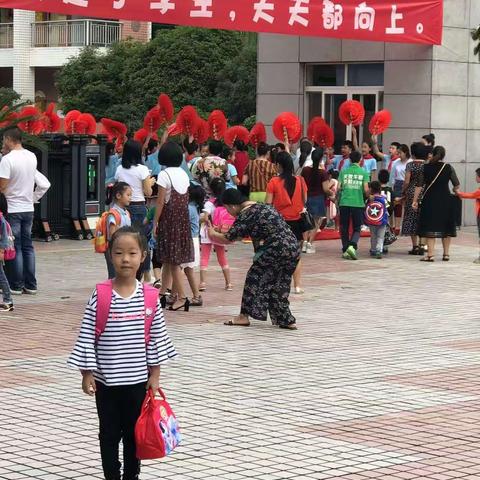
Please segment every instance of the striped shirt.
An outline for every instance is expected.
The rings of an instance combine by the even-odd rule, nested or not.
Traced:
[[[264,159],[255,159],[250,162],[246,168],[244,174],[248,176],[248,181],[250,189],[250,192],[266,192],[267,186],[269,182],[277,173],[275,165],[269,161]]]
[[[145,309],[143,287],[139,281],[135,292],[130,298],[124,298],[114,291],[108,320],[104,331],[96,343],[95,333],[97,298],[97,290],[93,293],[87,305],[77,341],[67,363],[71,367],[92,371],[96,380],[108,386],[132,385],[148,381],[148,367],[160,365],[176,356],[176,352],[167,332],[162,310],[159,303],[151,328],[149,344],[145,344]]]

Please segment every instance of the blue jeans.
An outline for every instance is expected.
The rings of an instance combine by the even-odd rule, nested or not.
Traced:
[[[10,223],[13,235],[15,238],[14,242],[16,253],[16,259],[6,262],[5,270],[10,286],[12,290],[20,291],[24,288],[31,290],[37,290],[37,281],[35,275],[35,254],[32,239],[32,228],[34,215],[34,212],[14,213],[8,215],[6,220]]]
[[[4,304],[9,304],[13,303],[9,284],[6,275],[5,275],[3,262],[0,262],[0,288],[2,289],[3,301]]]

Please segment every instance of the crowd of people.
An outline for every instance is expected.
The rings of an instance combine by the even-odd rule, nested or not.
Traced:
[[[140,413],[146,389],[158,390],[161,365],[177,355],[167,332],[161,307],[176,311],[203,305],[202,293],[209,287],[207,271],[213,249],[222,270],[227,293],[233,289],[229,267],[227,247],[240,240],[252,244],[253,260],[246,276],[239,315],[224,323],[228,326],[248,327],[252,319],[267,321],[268,315],[275,327],[296,331],[297,325],[289,303],[289,293],[302,294],[301,255],[315,253],[314,241],[323,229],[339,230],[344,260],[356,260],[362,230],[369,229],[371,238],[370,254],[378,260],[388,253],[388,246],[401,234],[412,237],[412,255],[421,255],[424,262],[434,262],[435,238],[443,240],[443,261],[450,260],[450,239],[455,236],[458,222],[458,198],[475,198],[480,214],[480,192],[462,193],[453,167],[445,162],[446,153],[443,147],[435,145],[431,135],[409,146],[393,143],[387,155],[380,151],[377,142],[358,144],[355,132],[353,142],[345,141],[340,156],[303,138],[296,150],[287,144],[259,144],[250,159],[246,145],[238,141],[230,148],[215,140],[200,146],[188,138],[181,144],[164,138],[159,142],[148,140],[143,145],[128,139],[120,153],[110,155],[108,165],[109,176],[108,249],[105,255],[110,281],[97,286],[88,304],[77,341],[68,363],[82,372],[82,390],[96,399],[99,421],[102,464],[106,480],[139,480],[140,463],[135,453],[135,425]],[[151,287],[141,279],[154,282],[156,307],[150,308]],[[119,442],[123,440],[123,478],[119,459]],[[186,295],[185,277],[192,295]],[[480,184],[480,168],[476,178]],[[154,278],[149,277],[153,266]],[[195,271],[200,266],[200,277]]]

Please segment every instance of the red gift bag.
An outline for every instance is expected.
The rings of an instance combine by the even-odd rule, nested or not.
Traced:
[[[135,430],[136,452],[138,460],[147,460],[163,458],[171,453],[178,446],[181,441],[181,437],[178,422],[172,409],[168,403],[162,389],[157,390],[162,398],[156,399],[153,391],[149,389],[143,404],[141,412],[136,424]]]

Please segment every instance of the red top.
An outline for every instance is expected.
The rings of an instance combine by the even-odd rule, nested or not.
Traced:
[[[327,172],[323,169],[319,169],[318,173],[318,177],[314,177],[314,172],[313,167],[304,167],[301,174],[305,181],[308,188],[308,192],[309,196],[314,197],[320,196],[324,195],[323,184],[324,182],[329,180],[329,176]]]
[[[296,177],[296,185],[293,197],[291,199],[285,187],[283,179],[279,177],[273,177],[267,185],[267,193],[273,194],[273,206],[282,216],[287,221],[295,221],[300,219],[301,213],[304,209],[303,193],[307,194],[308,190],[304,180],[302,177]]]
[[[477,190],[471,193],[458,192],[458,196],[461,198],[466,199],[476,199],[476,213],[477,217],[480,217],[480,189],[477,189]]]
[[[241,181],[244,174],[246,168],[249,163],[249,158],[247,152],[241,151],[236,151],[234,165],[237,171],[239,180]]]

